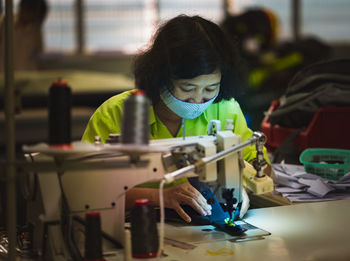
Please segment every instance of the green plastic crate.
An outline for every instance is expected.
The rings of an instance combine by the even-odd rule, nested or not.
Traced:
[[[329,149],[314,148],[310,149],[307,149],[302,152],[300,156],[300,161],[304,166],[306,172],[311,173],[330,180],[338,180],[343,177],[346,173],[350,171],[350,150],[336,149]]]

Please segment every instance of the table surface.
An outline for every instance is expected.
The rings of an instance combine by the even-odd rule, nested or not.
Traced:
[[[246,222],[272,233],[260,240],[254,240],[242,242],[230,242],[228,240],[195,244],[197,247],[191,250],[186,250],[166,245],[165,253],[169,256],[161,260],[200,260],[232,260],[331,260],[350,260],[350,200],[333,201],[312,203],[265,208],[249,210],[245,219]],[[167,227],[164,235],[171,228]]]

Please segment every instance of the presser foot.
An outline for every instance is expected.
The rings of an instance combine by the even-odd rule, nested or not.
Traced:
[[[245,167],[243,170],[243,185],[255,194],[258,194],[256,195],[272,192],[274,189],[274,184],[272,178],[266,175],[262,177],[257,177],[256,174],[256,170],[249,163],[245,162]]]

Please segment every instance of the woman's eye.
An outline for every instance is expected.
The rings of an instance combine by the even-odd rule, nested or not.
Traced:
[[[193,91],[193,89],[189,89],[181,88],[180,87],[181,91],[185,92],[189,92]]]
[[[208,92],[213,92],[217,90],[217,88],[210,88],[209,90],[209,88],[205,90]]]

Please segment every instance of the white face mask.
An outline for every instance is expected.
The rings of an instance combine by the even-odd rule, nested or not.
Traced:
[[[160,96],[162,100],[167,106],[170,109],[176,114],[180,117],[184,119],[193,119],[201,115],[214,101],[218,95],[219,93],[219,88],[215,96],[211,99],[205,102],[201,103],[192,103],[183,101],[178,99],[166,88],[161,92]]]

